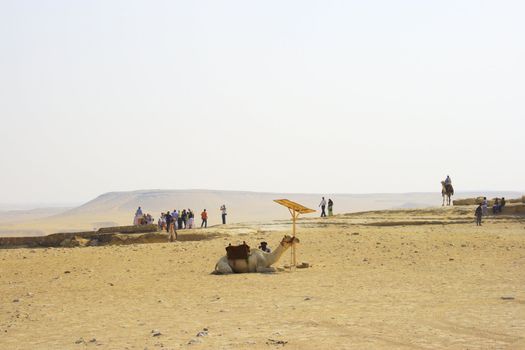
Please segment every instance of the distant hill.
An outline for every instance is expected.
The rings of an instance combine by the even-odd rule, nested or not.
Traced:
[[[209,213],[209,225],[220,224],[220,205],[225,204],[228,209],[228,223],[283,219],[289,218],[288,210],[272,201],[284,197],[314,209],[318,210],[322,194],[296,194],[206,190],[139,190],[126,192],[114,192],[106,193],[78,207],[52,214],[47,217],[32,218],[26,221],[14,223],[2,221],[0,216],[0,234],[37,234],[83,230],[92,230],[102,227],[131,224],[136,208],[140,205],[145,213],[149,213],[158,219],[160,212],[191,208],[196,213],[198,225],[201,211],[206,208]],[[341,213],[400,208],[423,208],[441,205],[442,200],[440,192],[430,193],[361,194],[324,194],[326,199],[331,198],[334,202],[334,213]],[[483,194],[488,197],[503,196],[509,198],[522,196],[520,192],[466,192],[457,194],[453,198],[472,197]],[[320,212],[310,215],[319,215]]]
[[[25,210],[12,210],[0,211],[0,223],[8,223],[25,222],[33,220],[38,219],[44,218],[56,215],[67,211],[73,208],[68,207],[52,207],[50,208],[40,208]]]

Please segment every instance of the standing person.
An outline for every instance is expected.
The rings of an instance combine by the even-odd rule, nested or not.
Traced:
[[[487,216],[488,214],[488,202],[486,197],[484,197],[482,203],[482,214],[483,216]]]
[[[158,230],[161,231],[162,231],[163,227],[164,213],[161,213],[160,217],[159,217],[157,225],[158,225]]]
[[[181,216],[183,228],[187,228],[187,213],[185,209],[184,208],[181,214]]]
[[[158,220],[157,224],[158,230],[162,230],[162,218],[164,214],[165,213],[161,213],[161,214]]]
[[[192,210],[190,209],[188,209],[188,228],[190,229],[194,228],[194,214]]]
[[[330,198],[328,201],[328,216],[333,216],[333,202]]]
[[[501,213],[506,203],[505,201],[505,197],[502,197],[501,202],[500,200],[499,212]]]
[[[178,226],[178,222],[177,224],[179,214],[178,213],[176,209],[175,208],[171,214],[171,216],[174,226],[176,230],[179,229],[181,228],[179,227]]]
[[[182,221],[183,223],[182,217],[182,213],[179,209],[177,221],[178,227],[180,229],[184,228],[183,227]]]
[[[482,224],[482,204],[479,204],[475,211],[476,223],[477,226],[481,226]]]
[[[495,198],[494,203],[492,208],[493,214],[494,215],[495,215],[500,211],[500,207],[499,198]]]
[[[139,206],[137,210],[136,211],[134,218],[133,225],[139,225],[139,221],[143,214],[141,207]]]
[[[326,201],[324,197],[322,197],[322,199],[319,205],[319,208],[320,206],[322,210],[321,217],[326,217],[326,213],[325,211],[326,205]]]
[[[174,212],[175,220],[174,220],[176,228],[178,229],[182,229],[181,222],[180,224],[181,219],[180,217],[181,213],[180,210],[174,210]]]
[[[172,216],[169,211],[168,211],[165,216],[166,224],[166,230],[169,235],[170,229],[170,227],[173,222],[173,220]]]
[[[226,224],[226,217],[227,213],[225,204],[224,204],[220,207],[222,219],[222,224]]]
[[[161,226],[160,230],[163,231],[166,227],[166,214],[164,213],[162,213],[161,220]]]
[[[201,214],[202,223],[201,224],[201,229],[204,225],[205,228],[207,228],[207,223],[208,215],[206,210],[205,208]]]
[[[169,226],[168,237],[168,241],[171,242],[177,240],[177,235],[176,222],[177,221],[172,218],[171,222]]]

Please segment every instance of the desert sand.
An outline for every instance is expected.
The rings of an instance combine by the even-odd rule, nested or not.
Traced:
[[[310,217],[300,220],[298,236],[302,242],[297,248],[298,262],[308,262],[311,267],[292,271],[286,269],[270,274],[240,274],[220,276],[210,274],[227,244],[245,241],[254,248],[263,239],[274,249],[283,235],[291,233],[288,221],[219,226],[193,232],[212,233],[220,236],[209,240],[134,245],[70,248],[0,249],[0,349],[13,349],[286,349],[525,349],[525,220],[522,216],[489,218],[481,228],[473,224],[472,207],[372,212],[342,215],[324,219]],[[277,265],[281,267],[291,262],[287,251]]]

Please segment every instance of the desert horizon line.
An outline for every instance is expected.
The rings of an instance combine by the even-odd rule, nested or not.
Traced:
[[[286,195],[317,195],[322,196],[335,195],[348,196],[379,195],[388,195],[405,194],[409,195],[418,194],[426,194],[439,193],[439,191],[385,192],[326,192],[322,193],[318,192],[288,192],[268,191],[246,190],[217,189],[207,188],[181,188],[177,189],[171,188],[151,188],[149,189],[140,189],[130,190],[112,191],[104,192],[91,198],[86,200],[52,202],[54,201],[40,201],[0,202],[0,211],[19,210],[27,210],[38,209],[48,207],[64,207],[80,206],[107,195],[129,193],[143,193],[155,191],[170,192],[212,192],[235,193],[242,193]],[[525,190],[512,190],[498,189],[500,190],[486,189],[483,190],[475,189],[464,190],[456,191],[456,194],[491,193],[518,193],[525,194]],[[10,206],[26,207],[23,209],[6,209]]]

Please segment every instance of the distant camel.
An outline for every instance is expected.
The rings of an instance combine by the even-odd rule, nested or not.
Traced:
[[[270,266],[274,264],[279,260],[283,253],[293,245],[299,243],[299,239],[298,238],[285,235],[276,249],[269,254],[258,249],[252,249],[247,259],[228,259],[227,255],[220,258],[215,267],[214,274],[227,274],[236,273],[259,272],[275,272],[275,268]]]
[[[443,202],[442,206],[446,205],[445,204],[445,198],[446,196],[447,206],[450,206],[451,204],[451,196],[455,195],[454,194],[454,190],[452,185],[451,184],[447,185],[445,185],[445,181],[441,181],[442,187],[442,194]]]

